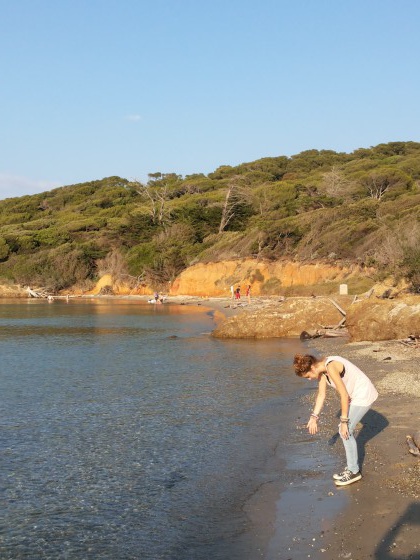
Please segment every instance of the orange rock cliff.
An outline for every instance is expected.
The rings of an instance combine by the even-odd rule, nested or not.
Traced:
[[[253,296],[264,295],[275,295],[282,294],[283,290],[296,288],[302,286],[313,286],[325,283],[331,283],[335,285],[360,278],[360,276],[367,276],[367,272],[357,265],[347,266],[331,265],[323,263],[305,264],[288,261],[267,262],[250,259],[246,259],[238,261],[227,261],[195,264],[181,273],[172,284],[169,291],[169,295],[185,295],[218,297],[230,295],[230,286],[240,286],[243,294],[250,284]]]
[[[123,283],[113,281],[111,275],[104,275],[89,293],[98,294],[105,286],[110,286],[115,294],[131,294],[144,295],[151,294],[157,289],[174,296],[183,295],[202,297],[230,297],[230,286],[241,287],[241,293],[245,294],[247,286],[251,286],[252,296],[288,295],[299,293],[302,288],[313,288],[317,295],[338,292],[338,284],[347,283],[351,286],[357,284],[359,289],[355,289],[352,293],[359,293],[364,290],[360,288],[360,281],[366,281],[364,286],[367,290],[373,282],[368,278],[372,271],[356,265],[331,264],[321,262],[301,263],[290,261],[260,261],[253,259],[236,260],[194,264],[185,270],[167,287],[143,286],[133,289]]]

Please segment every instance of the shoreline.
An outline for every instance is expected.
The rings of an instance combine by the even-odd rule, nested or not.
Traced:
[[[265,542],[261,547],[261,557],[270,560],[286,555],[291,559],[306,557],[314,559],[347,558],[353,560],[420,559],[420,542],[418,536],[418,527],[420,516],[420,458],[410,455],[405,436],[416,434],[420,441],[418,404],[420,395],[420,375],[418,371],[420,349],[406,346],[395,340],[372,342],[349,342],[347,338],[316,338],[303,343],[309,353],[324,355],[341,355],[354,362],[369,375],[379,392],[379,397],[366,418],[366,429],[359,429],[359,451],[363,475],[362,480],[348,487],[337,488],[331,479],[334,456],[341,465],[345,457],[342,443],[336,440],[330,445],[336,431],[336,414],[340,406],[335,394],[330,394],[325,406],[319,435],[302,444],[302,453],[311,453],[311,446],[326,450],[331,457],[318,467],[321,471],[319,482],[287,488],[283,485],[262,487],[259,493],[247,502],[246,507],[257,537]],[[315,521],[298,536],[289,550],[280,550],[277,545],[284,544],[285,527],[284,514],[291,513],[294,520],[300,527],[299,515],[306,516],[305,490],[311,502]],[[246,305],[238,307],[227,298],[203,298],[200,303],[228,318],[246,309]],[[302,401],[296,415],[305,419],[313,404],[314,395],[307,395]],[[339,508],[331,501],[319,518],[320,504],[327,496],[339,498]],[[254,298],[251,306],[260,308],[273,302],[273,298]],[[301,508],[292,505],[297,497]],[[314,491],[317,496],[318,504],[313,501]],[[289,466],[290,472],[293,477],[293,466]]]

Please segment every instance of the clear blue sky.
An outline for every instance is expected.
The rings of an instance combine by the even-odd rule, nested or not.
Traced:
[[[383,142],[420,139],[420,0],[4,0],[0,0],[0,198],[45,191],[55,187],[116,175],[146,181],[148,173],[158,172],[186,174],[211,172],[222,164],[234,165],[267,156],[290,155],[314,148],[349,152]]]

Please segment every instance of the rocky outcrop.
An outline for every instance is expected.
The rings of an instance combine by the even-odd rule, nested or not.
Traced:
[[[330,299],[321,297],[319,298],[289,298],[282,302],[273,303],[263,308],[252,311],[245,311],[222,322],[212,333],[216,338],[258,338],[281,337],[297,337],[304,331],[316,331],[323,327],[338,325],[343,316]],[[340,308],[346,307],[349,302],[349,298],[340,298],[339,303]]]
[[[252,296],[267,295],[282,295],[285,289],[302,286],[311,286],[328,283],[334,283],[334,293],[338,293],[337,285],[350,279],[365,276],[370,272],[356,265],[348,266],[318,262],[307,264],[290,261],[259,261],[255,259],[241,259],[243,260],[206,263],[199,263],[188,268],[177,277],[170,288],[170,295],[183,295],[215,297],[225,296],[230,293],[230,286],[242,286],[242,293],[251,284]]]
[[[217,326],[212,335],[219,338],[257,338],[280,337],[299,337],[303,331],[316,332],[325,327],[337,326],[344,317],[333,302],[338,303],[340,308],[346,313],[346,325],[351,341],[371,341],[404,339],[410,336],[420,337],[420,296],[404,296],[393,300],[371,299],[367,298],[355,301],[348,297],[339,296],[333,299],[320,297],[314,298],[288,298],[284,301],[251,311],[245,311],[240,314],[229,318]]]
[[[372,341],[402,339],[411,335],[420,336],[420,297],[416,296],[405,296],[404,298],[391,300],[362,300],[351,305],[348,310],[347,315],[347,327],[352,341]]]

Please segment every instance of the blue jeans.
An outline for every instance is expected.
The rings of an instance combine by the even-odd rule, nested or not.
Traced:
[[[352,473],[356,473],[359,471],[358,456],[357,443],[353,433],[357,425],[371,407],[369,406],[355,406],[350,403],[349,414],[348,413],[349,419],[348,427],[349,433],[349,439],[342,439],[345,450],[347,463],[347,467]],[[341,436],[340,428],[342,427],[340,423],[339,431]]]

